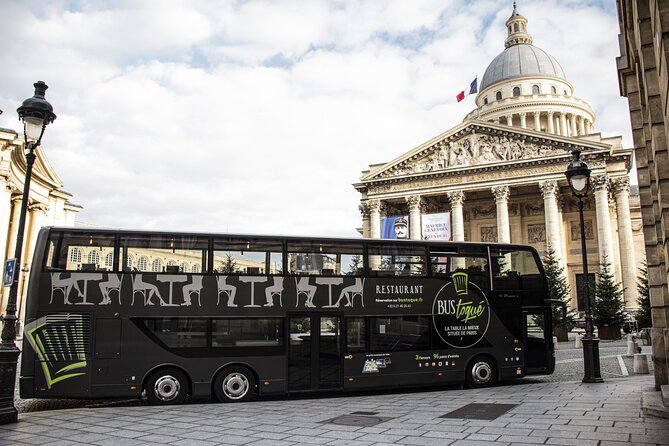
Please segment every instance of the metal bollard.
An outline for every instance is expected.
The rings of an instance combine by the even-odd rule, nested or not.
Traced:
[[[635,354],[634,357],[633,370],[635,374],[649,374],[648,358],[646,354]]]
[[[633,356],[636,354],[640,353],[640,349],[637,342],[636,341],[636,336],[629,334],[627,339],[627,356]]]

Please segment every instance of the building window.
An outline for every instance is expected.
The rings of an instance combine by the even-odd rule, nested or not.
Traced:
[[[161,272],[162,270],[162,263],[160,259],[155,259],[152,263],[152,272]]]
[[[484,99],[484,104],[488,104],[488,99],[486,96]]]
[[[132,257],[128,256],[126,259],[126,266],[128,269],[132,269],[133,265],[134,262]]]
[[[200,271],[199,265],[198,264],[194,264],[192,267],[192,273],[199,273]]]
[[[140,271],[146,271],[148,268],[148,262],[146,257],[140,257],[137,264],[137,269]]]
[[[70,256],[70,262],[75,263],[81,263],[82,256],[81,251],[81,250],[77,248],[73,248],[71,251]]]
[[[100,259],[98,250],[97,252],[96,250],[89,252],[88,257],[88,263],[91,264],[95,264],[95,265],[99,264]]]
[[[105,267],[111,268],[113,265],[113,253],[108,253],[105,258]]]
[[[187,263],[183,262],[180,266],[180,272],[188,272],[189,270],[189,265]]]
[[[500,100],[502,99],[502,95],[501,91],[498,91],[496,94],[496,100]]]
[[[533,85],[532,88],[532,94],[540,94],[540,90],[539,85]]]
[[[553,94],[557,94],[557,90],[555,86],[551,86],[551,93]]]
[[[514,87],[513,90],[513,96],[516,97],[520,96],[520,87]]]

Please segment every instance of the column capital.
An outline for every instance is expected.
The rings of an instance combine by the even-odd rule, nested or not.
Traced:
[[[370,199],[372,200],[368,200],[367,204],[368,204],[370,211],[370,212],[374,212],[379,213],[381,210],[382,205],[381,200],[375,199]]]
[[[503,186],[493,186],[491,189],[496,201],[508,200],[510,192],[509,186],[505,185],[501,185]]]
[[[621,177],[611,178],[610,185],[613,195],[617,195],[624,192],[629,194],[630,188],[630,181],[629,176],[623,176]]]
[[[548,198],[550,196],[557,196],[559,193],[559,188],[557,180],[547,180],[539,183],[540,190],[544,199]]]
[[[369,218],[371,213],[370,206],[368,202],[362,202],[358,207],[361,214],[363,218]]]
[[[596,175],[592,177],[591,177],[590,181],[595,192],[603,190],[606,191],[608,190],[608,186],[609,180],[608,176],[604,174],[600,175]]]
[[[413,209],[421,209],[423,204],[423,203],[422,199],[420,195],[413,195],[409,196],[405,197],[406,202],[408,205],[410,210]]]
[[[456,190],[458,191],[452,191],[446,192],[446,194],[449,200],[450,200],[451,206],[462,206],[463,203],[465,199],[465,195],[464,191],[460,190]]]
[[[46,213],[49,211],[49,206],[43,203],[35,202],[37,203],[29,204],[28,209],[30,212],[39,211]]]
[[[546,112],[548,116],[552,116],[550,117],[554,116],[555,112],[554,111],[550,111],[550,110]]]
[[[527,112],[519,112],[518,115],[522,117],[527,115]]]

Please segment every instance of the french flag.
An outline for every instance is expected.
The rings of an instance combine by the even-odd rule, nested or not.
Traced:
[[[466,89],[460,92],[456,95],[456,98],[458,103],[463,100],[466,96],[472,94],[477,93],[477,78],[475,78],[471,83],[469,87]]]

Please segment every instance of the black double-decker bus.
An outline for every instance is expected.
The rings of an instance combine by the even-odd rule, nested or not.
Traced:
[[[529,246],[457,242],[289,237],[58,228],[43,228],[38,236],[28,289],[19,389],[23,398],[74,398],[145,397],[152,404],[177,404],[188,398],[212,397],[222,402],[245,401],[261,395],[328,390],[349,390],[462,383],[476,388],[532,374],[551,374],[555,366],[550,304],[545,274],[536,251]]]

